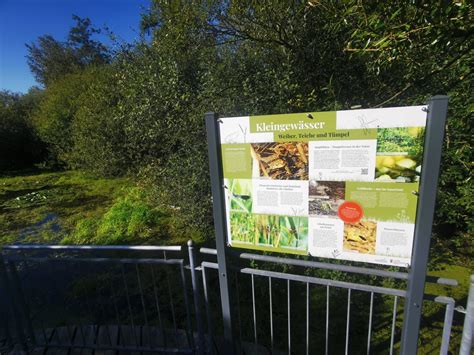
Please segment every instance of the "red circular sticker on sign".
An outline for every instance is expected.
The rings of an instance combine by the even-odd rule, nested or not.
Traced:
[[[338,211],[338,215],[344,222],[349,223],[355,223],[357,222],[362,218],[363,214],[363,210],[361,205],[356,202],[350,201],[345,201],[339,206]]]

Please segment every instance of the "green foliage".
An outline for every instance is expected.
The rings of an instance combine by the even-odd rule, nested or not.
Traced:
[[[158,209],[143,201],[145,197],[143,191],[137,190],[132,190],[127,196],[119,200],[104,214],[103,218],[99,221],[96,236],[97,237],[91,239],[98,244],[127,244],[139,241],[140,243],[147,244],[147,239],[154,237],[162,237],[164,233],[158,229],[166,226],[165,220],[169,216]]]
[[[0,171],[12,170],[29,167],[33,164],[38,162],[43,158],[44,148],[37,136],[31,122],[31,114],[41,97],[41,92],[34,88],[24,95],[15,94],[5,91],[0,92]]]
[[[69,32],[67,41],[63,42],[57,40],[49,35],[40,36],[37,41],[27,45],[28,53],[27,57],[29,66],[31,71],[35,76],[37,81],[46,86],[57,80],[62,78],[66,75],[80,71],[90,65],[99,65],[107,63],[109,59],[109,55],[107,47],[102,43],[91,38],[96,34],[100,34],[100,30],[92,27],[90,19],[80,17],[73,15],[72,17],[76,24]]]
[[[48,147],[50,165],[67,165],[70,160],[70,155],[73,150],[71,125],[80,106],[81,101],[81,97],[93,83],[100,68],[91,67],[87,70],[77,73],[67,75],[50,84],[43,94],[43,98],[39,104],[32,117],[32,121],[38,134],[42,141],[46,143]]]

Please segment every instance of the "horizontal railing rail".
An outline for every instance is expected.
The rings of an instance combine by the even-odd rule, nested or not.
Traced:
[[[37,245],[22,244],[18,245],[7,245],[2,247],[3,250],[22,250],[24,251],[39,250],[60,251],[58,250],[79,251],[182,251],[184,247],[180,246],[134,246],[112,245],[107,246],[99,245]]]
[[[306,260],[286,258],[267,255],[247,253],[233,253],[242,259],[266,262],[311,268],[346,272],[364,275],[398,279],[403,280],[408,280],[409,275],[405,272],[400,272],[384,270],[380,269],[359,267],[332,263],[328,263]],[[458,281],[454,279],[444,278],[432,276],[427,276],[426,282],[435,283],[448,286],[458,286]],[[217,251],[215,249],[207,248],[201,248],[200,251],[202,254],[213,255],[217,255]]]

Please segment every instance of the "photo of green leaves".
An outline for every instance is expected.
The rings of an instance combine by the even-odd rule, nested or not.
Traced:
[[[231,211],[239,211],[248,213],[252,213],[252,181],[245,179],[229,179],[226,184],[226,186],[229,190],[230,206]]]

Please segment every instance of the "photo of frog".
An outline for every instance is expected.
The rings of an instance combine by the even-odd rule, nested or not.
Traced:
[[[274,142],[272,143],[257,143],[251,144],[251,150],[252,158],[258,163],[259,177],[266,178],[277,180],[308,180],[308,143],[304,142]]]
[[[339,206],[344,202],[345,194],[345,182],[337,181],[321,181],[311,180],[309,183],[309,215],[318,216],[322,216],[337,217]]]

